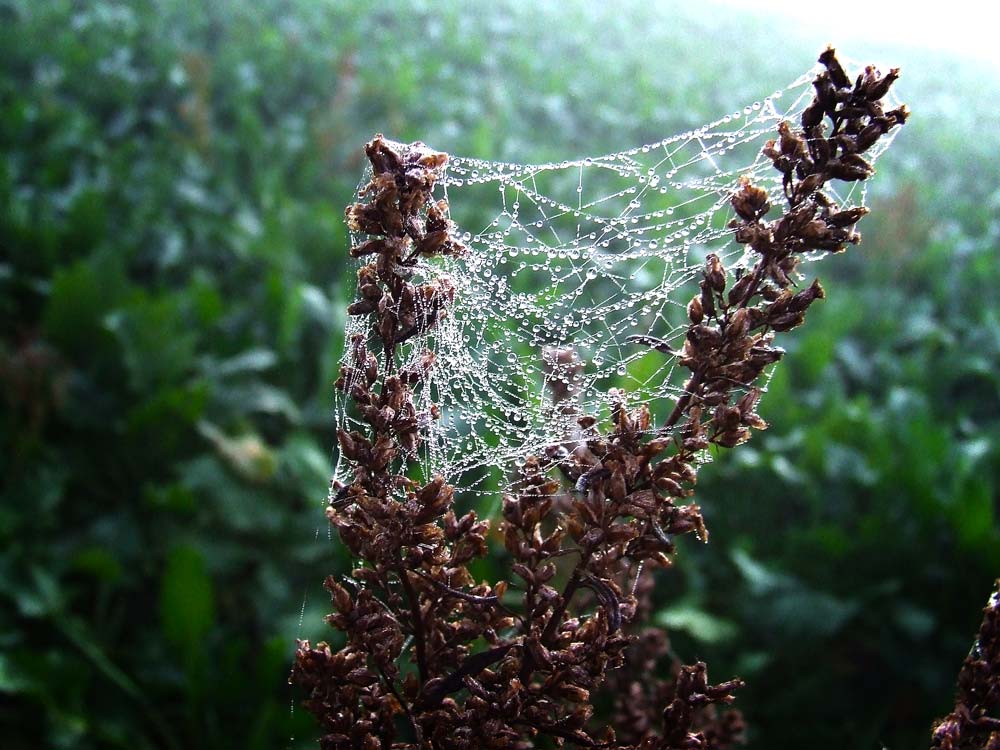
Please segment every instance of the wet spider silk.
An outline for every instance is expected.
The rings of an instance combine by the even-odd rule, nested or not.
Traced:
[[[422,415],[419,463],[425,477],[440,473],[461,492],[494,496],[510,487],[515,468],[530,454],[555,459],[579,432],[578,418],[585,414],[606,418],[614,392],[624,392],[630,405],[649,404],[657,424],[673,409],[688,374],[674,363],[689,322],[684,312],[709,253],[715,253],[736,276],[755,262],[755,253],[734,241],[728,224],[735,216],[729,200],[742,176],[768,191],[775,206],[783,202],[782,177],[760,151],[782,121],[797,123],[812,94],[813,70],[787,87],[696,129],[618,153],[545,164],[518,164],[452,156],[434,194],[446,197],[460,238],[468,249],[462,256],[419,260],[412,270],[414,282],[447,276],[456,296],[434,328],[406,343],[402,366],[415,365],[426,349],[437,355],[429,377],[415,389],[415,402]],[[840,195],[829,187],[825,192],[840,205],[865,205],[864,183],[846,183]],[[360,429],[346,397],[338,393],[337,427]],[[365,333],[367,322],[362,315],[348,319],[345,337]],[[865,155],[874,162],[892,140],[891,133]]]

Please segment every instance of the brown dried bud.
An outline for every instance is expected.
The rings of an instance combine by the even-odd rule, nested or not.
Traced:
[[[825,181],[826,177],[823,173],[818,172],[809,175],[799,182],[796,186],[793,195],[793,200],[796,204],[808,197],[821,187]],[[831,160],[827,166],[835,161]]]
[[[435,475],[432,481],[419,490],[415,495],[415,498],[420,504],[425,505],[432,503],[438,496],[444,484],[444,478],[440,475]]]
[[[376,283],[367,283],[360,285],[359,290],[362,297],[369,300],[377,301],[381,298],[383,293],[381,288]]]
[[[818,125],[822,122],[824,114],[824,107],[822,103],[818,98],[814,98],[813,102],[804,110],[801,119],[801,125],[807,132]]]
[[[826,168],[829,174],[834,178],[845,181],[854,181],[865,180],[874,173],[874,169],[870,164],[857,154],[846,154],[839,159],[832,159],[827,163]]]
[[[726,283],[726,273],[723,264],[717,255],[713,253],[706,257],[705,279],[709,285],[715,292],[720,293],[725,289]]]
[[[745,415],[755,410],[761,396],[761,392],[759,388],[754,387],[749,389],[737,402],[736,406],[741,415]]]
[[[714,317],[716,312],[714,295],[712,289],[707,280],[703,279],[700,286],[701,292],[700,299],[703,313],[709,317]]]
[[[813,201],[809,201],[802,204],[790,211],[778,222],[778,226],[774,233],[776,241],[783,242],[789,237],[797,235],[801,230],[816,214],[817,207]]]
[[[797,134],[792,131],[790,125],[787,121],[782,121],[778,127],[780,153],[785,156],[795,158],[800,157],[806,153],[806,146],[804,140]]]
[[[687,339],[696,349],[712,349],[718,347],[722,342],[722,335],[718,329],[708,325],[703,324],[701,325],[693,326],[688,330]]]
[[[815,219],[802,226],[799,232],[801,239],[811,242],[826,239],[829,235],[829,229],[825,221],[819,219]]]
[[[853,225],[870,211],[865,207],[861,206],[840,211],[829,215],[826,220],[832,227],[844,227]]]
[[[654,485],[659,489],[665,491],[670,497],[682,497],[686,494],[683,488],[676,480],[669,477],[661,477],[653,481]]]
[[[373,312],[377,309],[376,301],[371,299],[364,299],[350,304],[347,309],[347,314],[353,316],[367,314]]]
[[[352,599],[348,591],[336,581],[332,576],[328,576],[325,581],[324,586],[330,593],[335,608],[342,614],[348,614],[352,611],[354,607]]]
[[[750,364],[757,368],[762,368],[779,361],[784,355],[784,350],[777,347],[763,346],[755,346],[751,351],[749,360]]]
[[[747,293],[754,281],[754,277],[752,273],[746,273],[733,285],[728,294],[728,301],[729,305],[733,305],[742,304]]]
[[[786,313],[773,318],[769,318],[768,323],[775,331],[788,331],[800,325],[804,322],[804,313]]]
[[[910,116],[910,112],[906,105],[902,105],[898,108],[886,113],[886,117],[892,120],[894,125],[903,125]]]
[[[391,438],[387,435],[380,436],[372,448],[371,462],[369,468],[373,471],[378,472],[384,469],[392,460],[396,454],[396,449]]]
[[[837,90],[828,72],[817,76],[813,83],[816,91],[815,99],[828,115],[832,115],[835,109],[837,102]]]
[[[747,426],[762,430],[767,428],[767,424],[756,412],[757,404],[760,398],[761,393],[758,388],[750,388],[737,402],[736,407],[740,414],[740,419],[743,424]]]
[[[731,339],[738,339],[746,336],[749,330],[749,322],[748,311],[744,306],[736,310],[730,318],[726,326],[726,335]]]
[[[716,428],[720,431],[731,430],[740,424],[741,418],[740,410],[736,407],[723,404],[719,406],[715,411],[712,420]]]
[[[758,220],[767,213],[770,208],[767,191],[762,188],[753,185],[746,176],[740,178],[740,186],[731,198],[731,203],[738,215],[746,221],[751,222]]]
[[[338,431],[338,437],[343,455],[347,460],[357,460],[359,455],[359,449],[352,435],[341,428]]]
[[[617,502],[621,502],[625,497],[627,493],[627,489],[625,479],[620,471],[615,471],[607,481],[607,494],[609,498]]]
[[[579,686],[565,683],[561,683],[553,692],[571,701],[579,703],[583,703],[589,700],[590,694],[589,690]]]
[[[712,441],[722,447],[731,448],[735,447],[749,440],[751,436],[751,431],[746,427],[742,426],[716,436]]]
[[[877,122],[873,122],[862,129],[857,136],[854,142],[854,146],[857,152],[864,152],[877,142],[880,138],[887,130],[887,126]]]
[[[439,169],[445,165],[449,158],[448,154],[440,152],[433,151],[424,147],[425,150],[420,150],[419,155],[417,159],[417,163],[424,167],[434,170]],[[418,146],[423,147],[423,144],[418,142]]]
[[[525,649],[535,664],[550,670],[553,666],[550,656],[549,650],[535,638],[529,638],[525,640]]]
[[[512,571],[530,585],[534,585],[535,581],[535,577],[532,571],[528,567],[521,563],[514,563],[512,566]]]
[[[818,61],[825,66],[830,75],[833,84],[838,88],[845,88],[850,86],[850,80],[840,63],[837,59],[834,47],[829,47],[819,56]]]
[[[364,148],[376,175],[391,171],[395,172],[401,170],[402,166],[400,157],[397,153],[388,143],[382,134],[378,133]]]
[[[363,242],[351,248],[350,253],[351,257],[362,257],[366,255],[377,253],[382,253],[388,251],[388,246],[385,239],[375,238]]]
[[[808,288],[794,295],[789,301],[787,309],[791,312],[804,312],[814,301],[825,297],[825,292],[822,286],[818,280],[814,280]]]
[[[821,137],[816,137],[809,140],[810,152],[816,164],[821,168],[833,154],[833,147],[828,139]]]
[[[776,149],[777,141],[773,139],[772,140],[768,140],[762,148],[762,153],[774,162],[776,168],[780,171],[784,171],[783,167],[779,166],[779,163],[782,158],[780,152]]]
[[[866,92],[867,98],[871,101],[875,101],[879,100],[885,96],[892,85],[900,76],[900,68],[893,68],[884,76],[873,83]]]
[[[687,313],[690,321],[694,324],[700,324],[704,317],[704,312],[700,294],[695,296],[690,301],[687,307]]]

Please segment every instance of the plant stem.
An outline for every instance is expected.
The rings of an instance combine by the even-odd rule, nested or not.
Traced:
[[[416,652],[418,671],[423,683],[428,679],[428,672],[424,626],[419,604],[419,600],[408,578],[407,572],[400,563],[396,569],[406,595],[410,609]]]

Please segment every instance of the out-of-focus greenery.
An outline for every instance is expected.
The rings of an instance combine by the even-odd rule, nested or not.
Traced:
[[[321,576],[345,562],[321,520],[330,467],[332,383],[342,345],[343,309],[352,280],[341,213],[360,177],[359,147],[376,131],[463,154],[524,161],[614,151],[691,127],[767,94],[805,69],[818,51],[770,20],[634,2],[608,9],[572,4],[411,5],[303,0],[90,0],[0,0],[0,482],[0,732],[4,748],[269,748],[308,744],[315,731],[284,682],[295,637],[323,637]],[[683,659],[707,658],[717,679],[740,673],[751,685],[741,694],[756,747],[919,747],[932,716],[948,711],[953,680],[1000,562],[997,510],[1000,422],[1000,313],[997,309],[1000,139],[996,128],[997,74],[911,50],[883,50],[884,59],[910,64],[898,89],[916,112],[875,179],[864,247],[816,267],[830,294],[795,340],[762,405],[772,430],[704,471],[700,495],[714,537],[707,547],[684,546],[675,571],[664,574],[659,618]]]

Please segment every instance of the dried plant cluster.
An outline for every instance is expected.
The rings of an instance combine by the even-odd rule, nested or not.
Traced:
[[[984,616],[978,635],[959,673],[955,709],[947,716],[933,727],[931,750],[1000,750],[1000,665],[1000,580],[997,580],[993,594],[984,610]]]
[[[356,336],[337,386],[346,392],[367,429],[339,434],[340,450],[353,469],[352,482],[336,489],[327,515],[358,563],[348,577],[326,579],[335,611],[326,619],[343,637],[342,647],[301,642],[291,678],[309,694],[305,704],[322,726],[324,750],[523,748],[563,746],[648,750],[729,748],[741,742],[744,728],[740,713],[729,708],[740,680],[710,684],[704,662],[685,666],[672,657],[665,633],[648,627],[652,570],[670,565],[678,535],[708,536],[698,504],[692,503],[699,453],[711,445],[733,448],[767,425],[756,412],[761,374],[783,354],[775,338],[803,323],[808,308],[824,294],[818,282],[798,290],[792,280],[804,252],[838,252],[861,239],[854,227],[867,209],[837,206],[823,189],[831,181],[864,181],[873,171],[863,154],[908,116],[905,107],[886,111],[880,103],[899,73],[867,69],[852,82],[830,49],[825,51],[813,101],[797,126],[785,122],[764,151],[782,177],[784,200],[776,212],[765,190],[744,180],[732,197],[734,238],[754,251],[757,261],[742,274],[730,275],[716,255],[708,256],[699,291],[686,307],[690,322],[682,351],[674,352],[663,341],[641,334],[630,339],[674,357],[691,373],[676,407],[663,424],[653,425],[648,407],[627,408],[624,394],[615,394],[610,426],[581,414],[580,435],[540,456],[527,456],[514,492],[504,498],[499,533],[511,565],[510,581],[475,581],[468,563],[488,554],[489,522],[454,510],[455,491],[440,475],[421,485],[406,476],[421,439],[421,424],[438,414],[416,412],[412,390],[435,364],[432,352],[402,357],[408,339],[434,328],[455,292],[446,278],[414,284],[411,268],[418,257],[462,253],[444,203],[430,197],[447,157],[418,144],[398,148],[378,136],[366,147],[374,177],[347,214],[351,229],[369,236],[351,255],[372,259],[358,271],[358,298],[348,312],[369,317],[368,336]],[[979,721],[980,707],[988,704],[978,663],[968,662],[962,707],[936,730],[940,748],[966,747],[946,739]],[[562,349],[549,358],[568,372],[582,365]],[[996,651],[996,608],[989,631],[979,642]],[[611,722],[595,718],[595,704],[614,706]],[[552,393],[558,408],[571,409],[565,393]],[[988,695],[996,701],[996,674]]]

